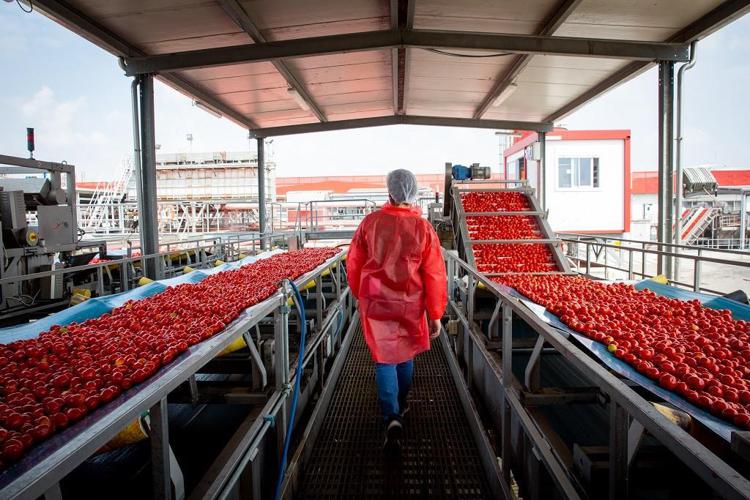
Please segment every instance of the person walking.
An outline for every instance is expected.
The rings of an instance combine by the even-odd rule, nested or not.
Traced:
[[[438,338],[447,301],[447,277],[439,240],[435,231],[415,204],[418,188],[416,177],[409,170],[399,169],[389,173],[386,180],[389,196],[389,202],[363,219],[352,240],[347,259],[347,272],[350,289],[359,302],[360,317],[366,341],[375,363],[375,378],[380,406],[385,424],[386,434],[384,446],[387,451],[399,451],[404,423],[404,416],[410,407],[407,398],[412,382],[415,356],[429,349],[431,340]]]

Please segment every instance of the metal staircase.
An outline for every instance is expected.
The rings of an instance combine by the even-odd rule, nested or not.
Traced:
[[[702,207],[696,207],[686,210],[683,214],[682,231],[681,238],[684,244],[691,245],[695,245],[710,226],[716,217],[720,216],[721,210],[716,208]]]
[[[97,232],[106,231],[109,227],[114,226],[114,215],[118,212],[116,207],[124,200],[133,171],[133,166],[130,157],[123,160],[123,167],[117,180],[113,182],[102,182],[98,183],[94,193],[88,205],[80,207],[80,214],[79,227],[89,232]]]

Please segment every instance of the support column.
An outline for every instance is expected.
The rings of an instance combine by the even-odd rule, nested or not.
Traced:
[[[142,211],[139,215],[139,220],[142,255],[149,255],[158,253],[159,245],[157,192],[156,179],[156,155],[153,74],[141,75],[139,94],[140,106],[140,132],[141,154],[138,196]],[[148,259],[146,262],[145,275],[152,279],[160,279],[161,267],[159,259]]]
[[[748,192],[744,191],[741,191],[740,202],[740,249],[745,251],[746,247],[747,218],[747,202]]]
[[[674,94],[674,62],[660,62],[658,84],[659,141],[658,150],[659,154],[658,175],[658,213],[657,242],[662,243],[671,243],[674,218],[673,196],[674,188],[673,154]],[[666,275],[668,279],[672,279],[672,257],[658,256],[657,273]],[[660,251],[669,251],[669,247],[659,246]]]
[[[259,229],[261,240],[261,249],[265,251],[268,247],[266,237],[267,226],[266,203],[266,192],[264,146],[264,138],[258,136],[257,140],[257,153],[258,175],[258,193],[259,215]]]
[[[546,182],[547,176],[546,153],[546,132],[539,132],[540,151],[539,172],[539,190],[538,197],[542,211],[546,211],[546,195],[547,187]]]

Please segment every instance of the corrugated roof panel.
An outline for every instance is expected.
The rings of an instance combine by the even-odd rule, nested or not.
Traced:
[[[226,14],[217,2],[201,0],[159,0],[154,2],[143,0],[104,2],[96,0],[73,0],[68,2],[75,8],[97,19],[101,25],[150,54],[154,54],[233,45],[247,43],[248,37]]]
[[[320,83],[312,83],[308,85],[308,91],[318,99],[331,95],[382,90],[392,90],[392,80],[389,74],[388,76],[380,78],[369,78],[353,81],[352,80]]]
[[[72,9],[126,44],[105,35],[101,37],[85,22],[79,26],[61,6],[36,6],[75,31],[118,53],[144,52],[149,55],[245,44],[251,40],[216,0],[66,0]],[[392,50],[388,49],[291,59],[284,61],[330,120],[389,115],[393,113]],[[657,41],[664,41],[719,6],[727,6],[711,19],[715,27],[749,9],[745,5],[717,0],[582,0],[553,35]],[[461,58],[409,47],[406,52],[406,110],[408,114],[470,118],[517,57]],[[179,71],[186,84],[171,82],[188,94],[205,91],[217,107],[222,101],[262,127],[316,122],[315,115],[302,109],[286,90],[288,83],[269,62]],[[388,29],[391,25],[390,0],[239,0],[249,17],[268,41]],[[516,79],[518,90],[498,108],[491,107],[483,118],[534,121],[545,119],[629,63],[619,60],[556,56],[534,56]],[[537,34],[563,4],[562,0],[414,0],[414,29],[519,34]],[[711,25],[691,32],[691,36],[710,31]]]
[[[559,0],[499,0],[495,1],[477,0],[417,0],[415,4],[415,12],[414,25],[415,29],[426,29],[523,34],[535,34],[547,18],[559,6]]]
[[[245,0],[240,3],[257,26],[268,40],[279,40],[388,29],[390,25],[389,14],[389,2],[384,0],[377,1],[367,0],[320,0],[313,3],[305,0]]]
[[[280,88],[286,88],[287,84],[283,77],[276,73],[261,73],[263,74],[247,75],[234,77],[205,80],[200,81],[200,86],[219,96],[226,93],[265,89]]]
[[[722,0],[699,0],[679,1],[657,0],[583,0],[555,35],[562,36],[637,40],[646,41],[664,41],[676,32],[698,19],[720,4]]]
[[[276,73],[276,70],[271,62],[260,62],[256,63],[250,63],[204,68],[185,70],[176,73],[197,82],[222,78],[238,77],[272,73]]]

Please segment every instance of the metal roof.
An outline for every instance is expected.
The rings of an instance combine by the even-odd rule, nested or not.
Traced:
[[[481,0],[193,0],[34,0],[35,8],[120,58],[127,75],[155,73],[159,79],[260,136],[400,123],[548,130],[554,122],[600,94],[644,71],[657,60],[686,61],[690,44],[750,11],[750,0]]]

